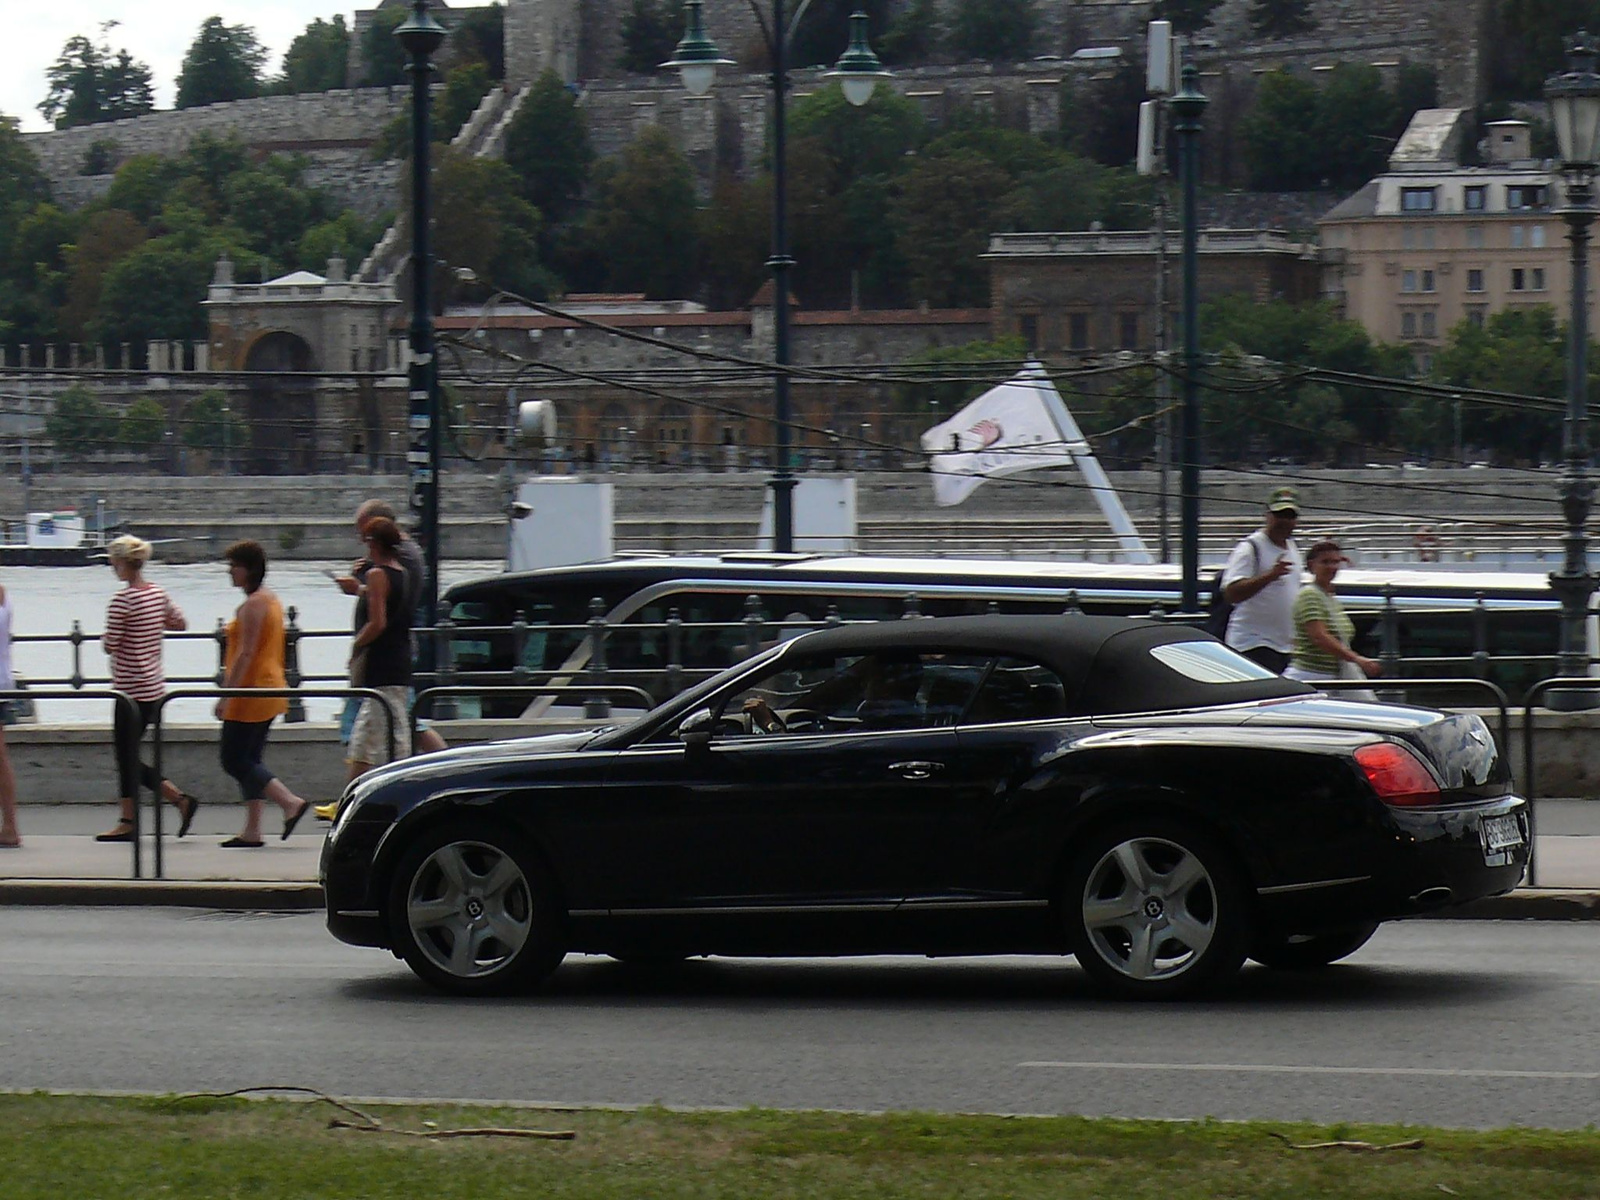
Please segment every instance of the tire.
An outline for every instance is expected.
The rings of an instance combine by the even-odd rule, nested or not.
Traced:
[[[1280,970],[1310,970],[1325,967],[1348,956],[1366,944],[1377,930],[1378,923],[1363,923],[1349,928],[1313,935],[1275,935],[1260,938],[1248,954],[1252,960],[1268,968]]]
[[[549,976],[564,957],[564,917],[543,861],[523,840],[501,826],[481,820],[463,820],[428,831],[400,859],[389,889],[388,923],[396,949],[419,977],[438,990],[461,995],[497,994],[531,987]]]
[[[1241,877],[1233,859],[1215,837],[1181,819],[1155,814],[1125,819],[1091,833],[1068,867],[1062,904],[1070,942],[1080,966],[1100,988],[1119,997],[1144,1000],[1178,999],[1194,995],[1237,973],[1251,939],[1251,915]]]

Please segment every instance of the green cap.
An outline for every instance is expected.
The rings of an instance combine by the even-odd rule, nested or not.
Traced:
[[[1298,512],[1300,508],[1298,495],[1294,488],[1285,486],[1275,489],[1270,493],[1267,504],[1267,510],[1274,513],[1289,512]]]

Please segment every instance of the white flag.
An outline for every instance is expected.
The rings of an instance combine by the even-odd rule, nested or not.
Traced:
[[[936,503],[941,506],[958,505],[987,478],[997,478],[1033,469],[1071,465],[1074,460],[1049,410],[1038,380],[1025,373],[984,393],[953,416],[922,434],[921,447],[929,454]]]

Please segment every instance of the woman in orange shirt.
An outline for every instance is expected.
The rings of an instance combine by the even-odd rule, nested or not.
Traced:
[[[246,804],[246,824],[241,834],[220,844],[227,848],[260,848],[263,844],[261,821],[264,799],[272,799],[285,813],[281,838],[286,840],[311,803],[293,793],[263,765],[262,758],[271,721],[287,710],[287,699],[281,697],[219,699],[215,714],[222,720],[221,759],[223,770],[237,781]],[[284,665],[285,634],[282,605],[274,593],[262,586],[267,565],[263,548],[254,541],[241,541],[230,546],[225,553],[231,579],[247,596],[227,628],[224,688],[286,688]]]

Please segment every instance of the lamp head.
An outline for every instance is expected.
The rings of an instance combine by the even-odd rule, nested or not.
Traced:
[[[1596,73],[1596,64],[1600,57],[1600,43],[1585,31],[1581,30],[1567,41],[1568,69],[1546,79],[1545,93],[1551,108],[1563,169],[1570,172],[1591,173],[1600,161],[1600,73]]]
[[[665,69],[677,69],[686,90],[693,96],[705,96],[713,85],[717,67],[734,65],[731,60],[723,58],[717,46],[704,32],[702,12],[703,0],[685,0],[685,34],[677,44],[673,57],[659,65]]]
[[[434,53],[442,43],[447,35],[446,30],[430,16],[428,0],[413,0],[413,11],[406,21],[395,29],[394,34],[408,54],[426,57]]]
[[[860,107],[869,102],[878,80],[891,77],[869,44],[867,35],[868,15],[859,10],[851,14],[849,44],[833,68],[824,75],[828,78],[838,78],[847,101],[853,106]]]

